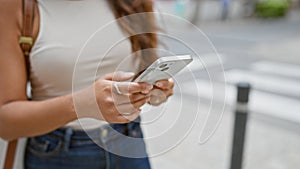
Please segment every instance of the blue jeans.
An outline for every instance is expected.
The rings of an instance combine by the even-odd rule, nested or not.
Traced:
[[[75,131],[69,128],[65,129],[59,129],[44,135],[30,138],[27,144],[25,156],[25,169],[150,169],[150,164],[147,155],[144,141],[143,140],[143,135],[139,123],[133,122],[126,124],[113,124],[101,127],[100,129],[86,132],[82,131]]]

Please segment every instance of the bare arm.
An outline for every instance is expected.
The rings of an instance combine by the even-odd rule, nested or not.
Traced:
[[[71,94],[42,101],[27,101],[26,88],[27,79],[25,59],[18,43],[18,39],[20,35],[22,22],[21,4],[21,0],[0,0],[0,83],[0,137],[8,140],[12,140],[21,137],[35,136],[49,132],[67,124],[67,123],[77,119],[77,115],[75,111],[73,100],[73,96],[79,99],[85,110],[89,108],[91,103],[95,101],[94,94],[96,95],[96,104],[100,112],[87,112],[79,113],[78,117],[85,117],[94,118],[107,121],[113,123],[126,123],[137,118],[140,112],[140,107],[149,101],[149,92],[153,86],[143,83],[137,83],[121,82],[132,78],[133,75],[129,75],[124,73],[109,74],[98,80],[93,84],[85,89]],[[116,93],[116,90],[112,87],[116,80],[118,82],[120,89],[124,95]],[[38,30],[38,22],[35,18],[34,37],[36,37]],[[131,113],[125,116],[121,113]]]
[[[0,0],[0,52],[0,92],[1,90],[0,99],[0,137],[9,140],[20,137],[37,135],[51,131],[71,121],[76,119],[76,115],[73,109],[72,96],[70,95],[44,101],[27,101],[26,88],[27,79],[25,59],[18,43],[18,39],[21,33],[22,17],[22,0]],[[34,35],[36,36],[37,32],[37,22],[35,21]]]

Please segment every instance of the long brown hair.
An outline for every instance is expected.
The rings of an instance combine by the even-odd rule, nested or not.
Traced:
[[[131,42],[132,52],[138,55],[141,59],[140,65],[140,69],[143,69],[157,59],[157,55],[155,49],[158,43],[157,36],[155,32],[158,30],[153,12],[153,0],[107,0],[111,7],[115,16],[118,20],[118,22],[123,31],[128,34]],[[146,50],[150,48],[152,50]]]

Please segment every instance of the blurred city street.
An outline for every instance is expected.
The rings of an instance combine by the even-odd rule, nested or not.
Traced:
[[[187,99],[183,114],[192,113],[194,105],[200,105],[200,112],[208,112],[219,115],[223,102],[225,102],[225,108],[224,115],[219,126],[213,136],[203,144],[199,144],[199,137],[202,124],[204,120],[198,120],[187,137],[177,146],[164,154],[152,157],[152,164],[155,169],[180,169],[184,168],[201,169],[221,169],[230,168],[230,163],[236,94],[235,83],[240,82],[249,82],[252,87],[249,106],[249,114],[245,144],[244,161],[244,168],[249,169],[284,169],[299,168],[300,164],[300,59],[300,10],[290,12],[287,17],[278,19],[236,18],[225,21],[206,19],[199,21],[197,26],[207,35],[218,52],[224,67],[224,72],[220,71],[220,65],[216,55],[211,49],[207,49],[197,35],[199,33],[188,26],[180,25],[176,22],[166,23],[167,27],[177,27],[178,37],[189,40],[193,48],[198,47],[197,51],[206,67],[197,62],[190,65],[190,69],[194,72],[196,80],[192,79],[184,73],[177,76],[177,80],[181,83],[174,96],[166,105],[167,109],[164,113],[171,114],[177,109],[168,107],[175,107],[182,102],[181,98]],[[144,126],[146,134],[151,135],[165,127],[158,122],[152,122],[157,125]],[[221,96],[213,95],[211,88],[212,83],[216,86],[223,86],[226,90],[226,100]],[[183,45],[173,43],[171,39],[167,49],[177,54],[184,53]],[[161,11],[173,10],[170,6],[166,6],[167,2],[159,3]],[[197,102],[197,92],[192,86],[196,83],[202,103]],[[221,108],[215,110],[209,106],[212,99],[218,103],[212,106]],[[148,148],[150,153],[157,146],[150,143]],[[224,73],[226,81],[225,86],[223,80]],[[207,70],[211,71],[208,77]]]
[[[243,169],[297,169],[300,165],[300,9],[290,11],[286,17],[274,19],[264,19],[253,17],[242,17],[243,10],[241,1],[233,1],[227,20],[222,21],[220,1],[205,1],[201,7],[199,17],[196,23],[199,30],[192,26],[179,21],[165,19],[162,15],[161,28],[167,35],[169,28],[177,35],[173,39],[169,37],[161,37],[169,53],[176,54],[186,54],[191,50],[195,50],[198,55],[193,55],[195,61],[189,65],[189,71],[180,72],[175,78],[176,82],[174,94],[164,105],[154,109],[148,106],[143,109],[153,109],[142,114],[145,138],[153,169],[230,169],[230,163],[237,91],[235,85],[239,82],[249,82],[252,87],[248,106],[249,114],[246,134]],[[168,0],[156,1],[158,11],[190,19],[189,5],[185,6],[187,14],[174,11],[174,1]],[[0,140],[0,147],[4,147],[5,142]],[[211,117],[206,124],[206,117]],[[167,140],[162,136],[167,134]],[[0,155],[0,161],[5,158]],[[179,128],[177,133],[175,127]],[[182,44],[186,42],[186,46]]]

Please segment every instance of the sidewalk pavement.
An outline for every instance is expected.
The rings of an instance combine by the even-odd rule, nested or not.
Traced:
[[[291,64],[300,64],[299,51],[297,46],[300,39],[299,34],[300,17],[299,12],[293,11],[285,18],[273,20],[271,19],[241,19],[239,18],[224,22],[208,20],[199,24],[212,40],[218,51],[224,52],[229,63],[225,67],[229,70],[234,68],[243,69],[255,62],[263,61],[280,63],[283,62]],[[172,149],[160,155],[151,158],[152,165],[154,169],[180,169],[184,168],[199,169],[228,169],[230,160],[231,153],[234,112],[234,106],[227,106],[220,124],[213,136],[204,144],[199,144],[199,135],[204,123],[204,119],[203,115],[209,111],[209,103],[202,99],[201,102],[197,102],[197,97],[193,95],[193,88],[186,86],[183,93],[189,93],[190,98],[185,98],[185,109],[179,113],[186,114],[193,113],[196,105],[200,104],[200,116],[197,120],[196,124],[185,139]],[[244,159],[244,169],[284,169],[299,168],[300,164],[300,134],[299,136],[300,127],[299,123],[294,123],[274,118],[257,113],[250,113],[247,130]],[[179,93],[174,96],[167,104],[165,112],[169,118],[161,118],[144,127],[146,138],[158,134],[167,129],[166,124],[173,124],[171,120],[176,120],[172,116],[181,102]],[[155,150],[168,140],[171,142],[179,136],[175,134],[167,139],[157,143],[147,142],[150,155],[155,155]],[[197,45],[201,46],[193,33],[186,27],[174,24],[179,27],[179,32],[192,39]],[[164,7],[165,11],[174,12],[169,2],[164,2]],[[265,100],[265,104],[271,108],[276,108],[277,106]],[[211,112],[213,114],[220,114],[219,109]],[[281,77],[277,80],[283,80],[287,77]],[[281,111],[288,110],[281,106]],[[299,102],[299,100],[291,97],[294,101]],[[144,119],[148,121],[146,113]],[[293,110],[293,112],[299,112],[299,110]],[[294,93],[298,98],[299,94]],[[178,117],[178,114],[173,115]],[[286,102],[289,100],[282,100]],[[292,112],[285,112],[288,114]]]
[[[299,133],[300,127],[296,128],[293,125],[284,127],[273,121],[262,116],[250,114],[247,130],[244,159],[244,169],[256,169],[260,168],[267,169],[285,169],[298,168],[300,165],[299,157],[300,151],[300,137]],[[153,169],[180,169],[184,168],[197,169],[228,169],[231,155],[232,138],[234,111],[233,109],[226,107],[222,120],[218,128],[212,137],[204,144],[199,144],[199,137],[201,128],[204,122],[203,117],[199,117],[196,124],[185,140],[169,151],[161,155],[151,158]],[[158,120],[151,125],[157,128],[148,129],[152,127],[145,126],[146,137],[156,132],[160,133],[161,131],[165,129]],[[190,97],[189,104],[184,107],[190,107],[190,109],[185,109],[180,113],[193,113],[189,111],[194,111],[193,107],[200,103],[195,102],[196,98]],[[180,97],[177,95],[167,103],[167,107],[175,107],[180,103]],[[201,104],[200,116],[203,116],[210,108],[205,104]],[[149,152],[159,146],[159,144],[155,145],[148,145]],[[175,112],[170,108],[164,113],[171,114]],[[218,114],[221,112],[210,112],[213,113]],[[173,135],[175,139],[177,136]],[[173,139],[171,136],[169,140]]]

